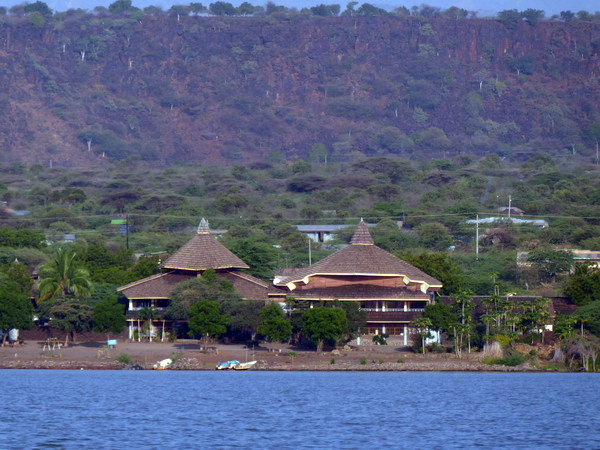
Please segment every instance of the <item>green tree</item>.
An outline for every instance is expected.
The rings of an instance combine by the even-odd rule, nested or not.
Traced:
[[[159,263],[160,261],[158,256],[145,256],[139,258],[131,269],[131,274],[134,279],[139,279],[147,277],[160,272]]]
[[[440,291],[441,294],[448,295],[456,294],[460,292],[464,289],[464,273],[455,261],[446,253],[422,253],[418,255],[400,255],[403,259],[433,277],[442,282],[443,287]]]
[[[43,307],[47,312],[47,316],[51,321],[51,327],[66,332],[65,343],[66,348],[69,344],[69,335],[75,344],[77,333],[91,330],[92,320],[92,309],[90,305],[74,300],[54,300],[49,302]]]
[[[19,329],[28,329],[32,327],[33,309],[31,302],[28,296],[22,293],[20,286],[15,283],[8,281],[0,283],[0,330],[4,332],[3,335],[2,346],[4,346],[7,336],[7,331],[14,328]]]
[[[539,277],[543,280],[551,280],[555,278],[557,274],[566,272],[570,270],[573,264],[573,256],[570,251],[556,250],[549,248],[542,248],[531,251],[527,256],[527,261],[538,271]]]
[[[327,147],[321,143],[317,143],[312,146],[309,155],[309,159],[311,163],[322,164],[327,164],[328,152]]]
[[[46,22],[43,15],[37,11],[33,11],[35,12],[30,13],[27,18],[28,22],[35,28],[41,29],[45,26]]]
[[[39,291],[41,300],[45,300],[58,297],[78,297],[82,298],[90,295],[92,285],[89,278],[89,273],[76,258],[76,254],[71,249],[65,248],[61,248],[56,252],[52,261],[44,264],[40,268],[40,272]]]
[[[52,16],[52,11],[47,4],[41,1],[37,1],[33,3],[28,3],[24,5],[24,9],[23,10],[25,14],[31,14],[36,12],[42,16],[47,18]]]
[[[571,11],[569,10],[565,10],[567,11],[561,11],[560,13],[560,17],[562,21],[568,22],[574,19],[575,18],[575,14]]]
[[[415,319],[411,324],[416,328],[419,335],[421,339],[420,346],[421,351],[422,349],[422,354],[425,355],[426,349],[426,339],[431,336],[430,331],[429,331],[432,326],[432,321],[429,317],[422,316]]]
[[[500,11],[497,15],[498,20],[508,29],[515,29],[522,20],[522,13],[521,13],[515,9],[507,10]]]
[[[229,2],[217,1],[209,5],[209,10],[210,14],[218,16],[232,16],[236,15],[236,10],[234,6]]]
[[[579,323],[580,327],[581,335],[583,335],[584,328],[596,336],[600,336],[600,299],[584,305],[571,315],[575,323]]]
[[[7,227],[2,227],[0,230],[0,246],[13,247],[24,247],[41,248],[46,245],[42,243],[45,239],[43,234],[29,229],[14,230]]]
[[[260,313],[261,323],[257,330],[259,334],[265,337],[265,339],[271,342],[284,342],[289,340],[292,330],[291,323],[286,319],[282,309],[277,303],[271,302],[270,304],[262,309]]]
[[[126,324],[126,319],[124,313],[125,310],[124,305],[117,303],[116,299],[110,299],[110,298],[97,303],[94,307],[92,312],[93,330],[99,333],[105,333],[107,336],[107,340],[110,339],[110,333],[118,334],[122,332]]]
[[[544,341],[544,333],[545,327],[548,322],[550,316],[549,309],[550,300],[546,298],[540,298],[530,302],[523,302],[519,305],[522,311],[521,320],[521,325],[525,333],[536,334],[540,334],[542,338],[542,344]]]
[[[454,330],[455,351],[459,358],[466,339],[468,351],[470,354],[471,346],[471,331],[472,326],[474,305],[472,292],[463,291],[456,295],[451,309],[457,315],[457,323],[453,326]]]
[[[335,16],[339,15],[340,11],[340,5],[336,4],[327,5],[323,4],[318,5],[309,9],[314,15],[321,16]]]
[[[544,18],[544,12],[545,11],[536,9],[528,8],[521,13],[522,16],[525,20],[527,22],[531,25],[534,26],[538,23],[538,21]]]
[[[230,331],[234,338],[241,339],[249,339],[255,342],[257,330],[261,322],[260,313],[264,303],[260,301],[242,300],[232,303],[228,303],[222,307],[222,312],[231,316]]]
[[[345,311],[339,308],[333,308],[318,307],[307,310],[303,315],[302,320],[303,324],[302,329],[302,336],[317,347],[317,351],[321,351],[324,344],[333,345],[342,337],[347,328],[347,321]]]
[[[422,244],[427,247],[439,250],[445,250],[452,244],[453,240],[447,227],[441,223],[433,222],[429,222],[418,225],[415,229],[419,237]]]
[[[220,306],[217,302],[208,300],[202,300],[191,306],[189,314],[189,335],[192,337],[201,337],[207,340],[211,338],[216,339],[226,333],[227,327],[231,321],[231,317],[220,312]]]
[[[450,333],[457,320],[456,314],[451,311],[449,305],[439,302],[426,306],[423,316],[430,319],[432,328],[439,332]]]
[[[15,261],[8,264],[2,267],[2,275],[4,275],[5,281],[13,282],[19,287],[19,292],[30,297],[33,285],[33,280],[29,271],[25,265]]]
[[[132,0],[117,0],[109,5],[108,9],[111,14],[119,15],[131,11],[135,9],[132,5]]]
[[[590,264],[579,264],[575,267],[575,271],[568,277],[564,291],[565,295],[571,298],[576,305],[580,306],[584,306],[590,303],[600,300],[600,268],[594,266]]]
[[[557,314],[554,320],[554,332],[557,337],[561,339],[567,339],[573,336],[575,332],[573,327],[577,323],[577,319],[571,315]]]
[[[228,310],[234,307],[230,306],[241,301],[241,297],[235,292],[232,284],[225,280],[220,279],[214,270],[210,269],[203,272],[201,278],[196,278],[179,283],[175,288],[171,294],[172,300],[166,311],[167,317],[178,320],[188,320],[190,309],[193,305],[202,300],[207,300],[215,302]]]
[[[349,302],[336,301],[332,302],[332,307],[342,308],[345,311],[347,323],[347,328],[344,334],[344,340],[349,341],[353,339],[359,335],[362,328],[366,327],[368,313],[360,308],[360,304],[356,302]]]
[[[268,243],[255,239],[255,237],[238,239],[230,239],[225,242],[226,247],[250,266],[249,273],[259,278],[268,279],[272,277],[279,258],[279,251]]]

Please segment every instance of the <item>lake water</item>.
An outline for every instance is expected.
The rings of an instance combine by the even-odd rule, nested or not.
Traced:
[[[293,448],[451,448],[462,447],[519,448],[600,448],[600,374],[513,374],[475,373],[348,372],[240,372],[62,371],[0,370],[0,400],[3,416],[0,420],[0,448],[212,448],[216,447]]]

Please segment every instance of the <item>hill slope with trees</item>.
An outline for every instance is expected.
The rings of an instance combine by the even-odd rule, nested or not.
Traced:
[[[411,14],[322,17],[318,12],[286,13],[274,11],[251,17],[195,16],[183,11],[98,9],[94,15],[76,9],[61,13],[17,10],[0,17],[0,140],[1,160],[60,166],[94,165],[103,160],[136,158],[162,165],[193,160],[213,164],[296,157],[318,161],[352,161],[368,156],[398,155],[411,158],[452,156],[461,153],[481,155],[492,153],[522,161],[537,151],[561,157],[595,159],[597,142],[600,138],[600,24],[582,20],[552,21],[465,18],[461,15],[435,14],[430,17],[417,9]]]

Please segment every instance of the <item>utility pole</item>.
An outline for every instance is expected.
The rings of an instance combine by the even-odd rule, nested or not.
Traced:
[[[479,254],[479,216],[477,213],[476,218],[476,260],[478,260]]]
[[[312,265],[312,259],[311,246],[311,242],[312,240],[309,236],[308,238],[308,248],[309,262],[309,266]]]
[[[511,195],[509,195],[508,212],[508,217],[510,220],[511,216],[511,208],[512,200]]]
[[[129,228],[128,219],[128,215],[126,215],[126,248],[128,251],[129,247]]]

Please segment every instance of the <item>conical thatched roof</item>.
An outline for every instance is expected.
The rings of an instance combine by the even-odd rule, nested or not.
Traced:
[[[442,283],[419,269],[400,259],[375,245],[367,227],[365,223],[361,221],[351,241],[350,245],[329,256],[307,268],[299,269],[290,276],[282,277],[276,280],[275,284],[281,286],[302,281],[307,282],[308,277],[315,275],[345,275],[390,276],[399,276],[406,277],[408,282],[419,283],[434,287],[441,287]]]
[[[209,269],[220,269],[235,268],[246,269],[250,267],[219,242],[210,233],[208,222],[203,218],[200,223],[197,234],[162,264],[162,268],[196,271],[201,271]]]

